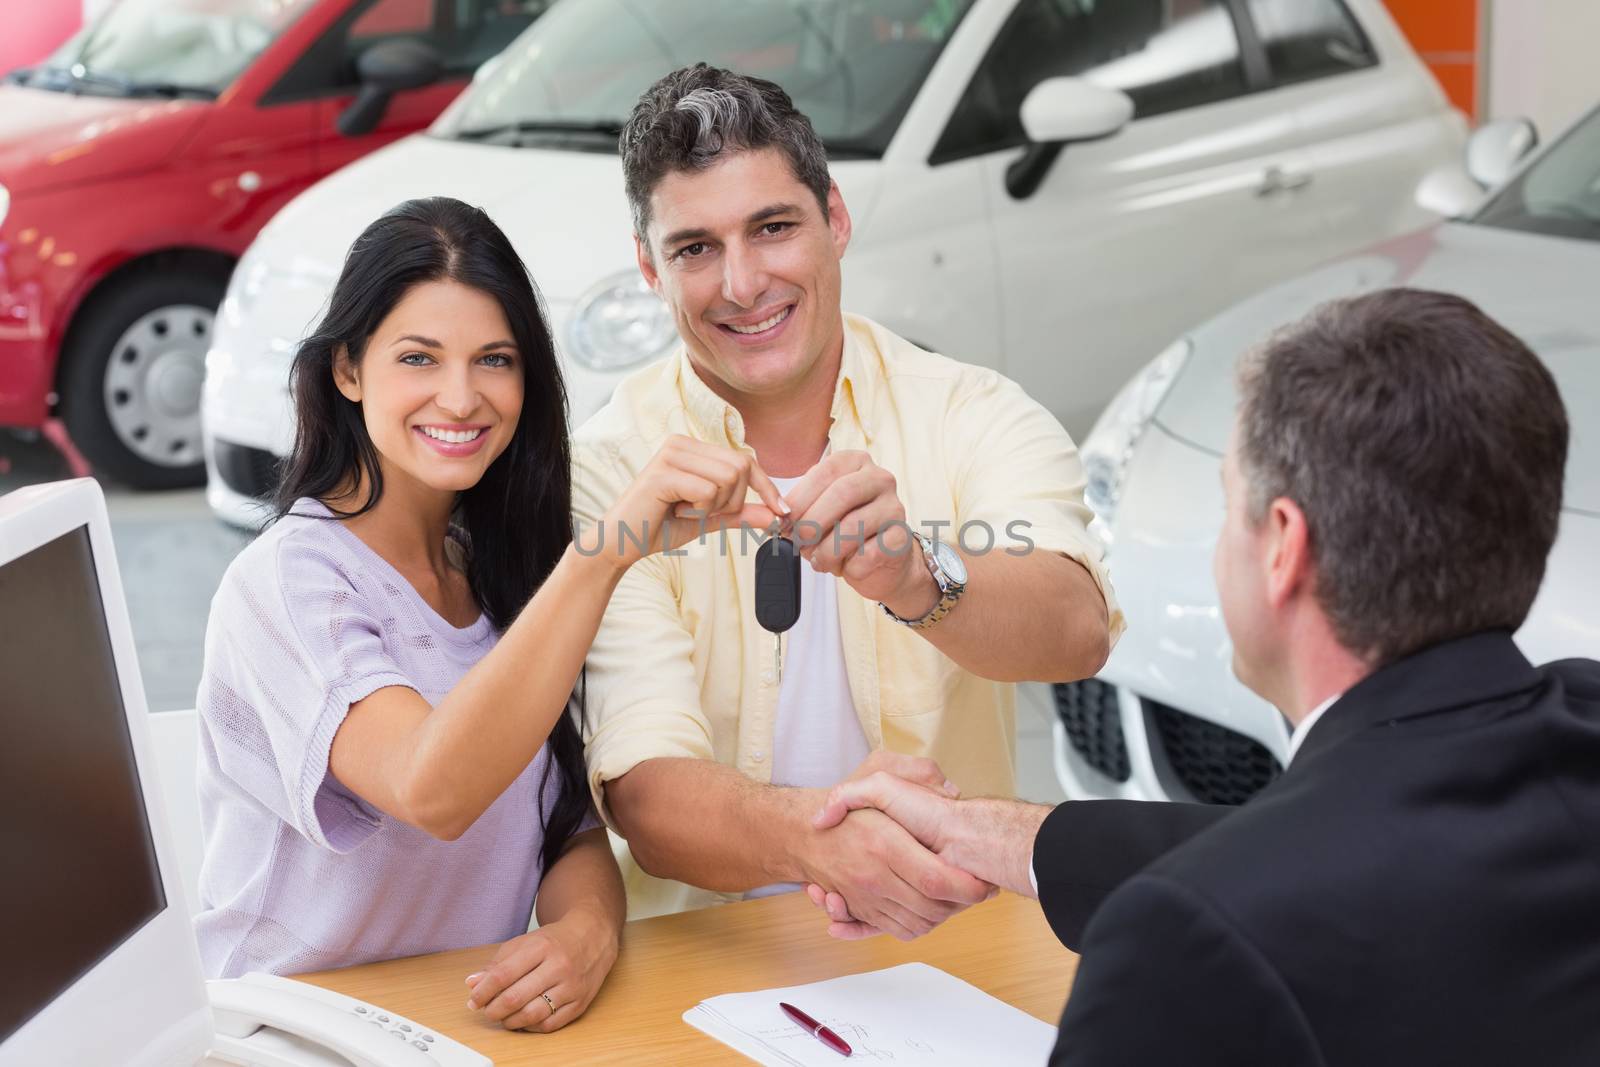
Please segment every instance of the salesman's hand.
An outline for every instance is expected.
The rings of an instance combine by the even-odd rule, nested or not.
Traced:
[[[790,511],[776,487],[750,455],[680,435],[671,435],[599,522],[598,527],[579,532],[579,545],[590,555],[596,554],[625,568],[647,554],[679,548],[707,532],[743,525],[765,530]],[[747,504],[748,492],[754,489],[760,502]]]
[[[866,759],[846,778],[844,782],[857,782],[883,773],[953,798],[960,797],[960,791],[944,774],[938,763],[931,758],[912,756],[880,748],[872,751]],[[829,821],[828,826],[836,825],[839,819]]]
[[[850,812],[865,809],[875,809],[888,815],[905,828],[925,847],[937,854],[943,847],[941,831],[945,819],[949,817],[955,793],[947,791],[935,792],[927,785],[878,769],[866,776],[854,776],[830,790],[826,802],[812,823],[817,829],[825,829],[838,825]]]
[[[619,953],[617,930],[602,919],[593,919],[585,912],[575,910],[561,919],[503,943],[484,970],[467,978],[470,994],[468,1007],[511,1030],[527,1029],[549,1034],[582,1015],[593,1000]]]
[[[915,618],[931,610],[938,600],[938,591],[908,524],[893,474],[875,464],[865,451],[845,451],[826,456],[800,479],[787,495],[794,538],[815,571],[838,575],[862,597],[886,604],[902,618]]]
[[[956,794],[953,788],[935,790],[930,783],[894,773],[886,767],[863,776],[854,776],[834,788],[812,823],[818,830],[837,826],[853,812],[869,809],[881,811],[911,834],[921,845],[950,866],[947,857],[940,855],[945,846],[940,833],[941,826],[951,813],[951,806]],[[853,908],[844,893],[826,891],[815,883],[806,889],[814,904],[825,909],[830,919],[829,934],[837,938],[851,940],[874,936],[885,931]]]
[[[925,934],[956,913],[991,896],[993,887],[943,862],[921,845],[902,827],[881,812],[865,810],[848,813],[836,826],[820,832],[805,864],[809,880],[836,893],[852,919],[906,941]]]
[[[818,875],[835,890],[830,893],[814,882],[807,889],[819,906],[830,896],[842,918],[829,929],[836,936],[869,936],[886,931],[904,939],[924,933],[957,911],[988,896],[992,887],[940,862],[909,839],[904,830],[880,819],[857,819],[847,826],[843,810],[824,827],[830,830],[845,830],[851,835],[825,844],[823,866],[832,861],[830,873]],[[916,784],[910,788],[935,790],[945,797],[956,798],[960,793],[934,760],[877,749],[852,774],[846,782],[869,781],[881,776]],[[880,847],[883,866],[875,870],[869,862],[847,867],[848,859],[864,859],[853,851],[862,846],[853,843],[857,834],[864,834],[869,847]],[[852,919],[845,900],[856,899],[865,914],[870,909],[887,920],[886,924],[870,926]],[[915,892],[913,886],[922,886],[924,893]],[[934,879],[924,886],[920,879]],[[840,857],[840,849],[851,854]]]

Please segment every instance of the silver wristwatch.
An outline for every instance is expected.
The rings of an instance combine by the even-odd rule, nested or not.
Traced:
[[[920,533],[913,531],[913,535],[921,546],[925,562],[941,594],[938,602],[924,615],[916,619],[905,619],[898,616],[885,605],[880,604],[886,614],[897,622],[917,630],[924,630],[934,625],[949,613],[964,592],[968,576],[964,561],[954,548],[945,542],[932,540]]]

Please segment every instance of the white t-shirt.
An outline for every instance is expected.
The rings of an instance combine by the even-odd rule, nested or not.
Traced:
[[[794,627],[784,635],[785,649],[772,747],[772,785],[827,788],[841,781],[867,758],[870,749],[849,689],[838,612],[838,577],[814,571],[809,562],[801,559],[801,613]],[[798,889],[794,883],[781,883],[749,891],[749,898]],[[781,493],[787,493],[800,479],[772,479]]]

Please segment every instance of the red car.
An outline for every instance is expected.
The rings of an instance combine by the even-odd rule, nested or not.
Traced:
[[[120,0],[40,66],[13,72],[0,87],[0,426],[38,427],[58,414],[78,448],[99,471],[137,487],[160,488],[202,483],[204,476],[199,419],[200,386],[215,313],[234,263],[271,215],[301,190],[359,156],[428,125],[461,90],[475,68],[503,48],[541,13],[550,0]]]

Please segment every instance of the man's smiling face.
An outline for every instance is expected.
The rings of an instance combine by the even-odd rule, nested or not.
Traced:
[[[648,244],[638,247],[639,264],[647,281],[669,306],[693,362],[709,385],[727,400],[780,398],[802,389],[842,342],[839,263],[850,237],[850,219],[836,186],[830,188],[827,216],[778,149],[734,151],[702,171],[668,173],[651,191]]]

